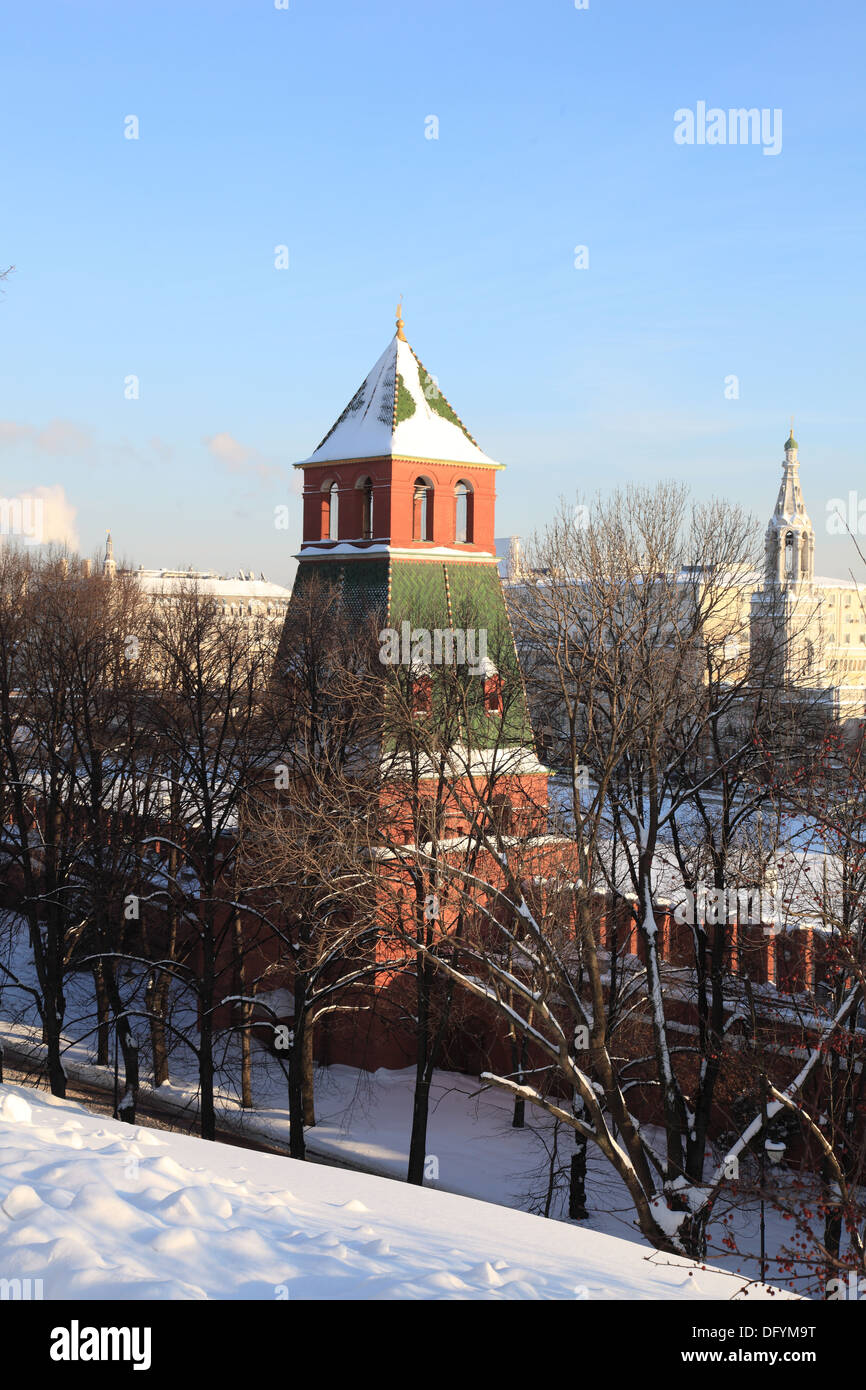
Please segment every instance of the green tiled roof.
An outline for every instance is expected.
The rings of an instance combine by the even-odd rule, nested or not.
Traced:
[[[375,618],[384,623],[388,605],[388,560],[384,557],[367,560],[354,560],[342,562],[338,559],[303,562],[299,564],[292,595],[302,593],[307,586],[315,582],[326,584],[340,584],[341,600],[347,616],[354,621],[363,622]]]
[[[466,731],[475,747],[483,748],[501,744],[532,747],[533,739],[521,674],[497,567],[482,562],[426,563],[398,560],[392,562],[389,625],[399,630],[402,621],[409,621],[414,628],[474,630],[477,655],[480,629],[486,633],[487,655],[502,680],[505,726],[503,730],[497,717],[488,715],[484,707],[484,679],[478,675],[467,677],[466,696],[471,728]],[[434,699],[437,676],[433,670]]]
[[[469,727],[461,730],[461,737],[477,749],[499,746],[532,748],[533,738],[520,669],[497,567],[488,563],[427,561],[380,558],[344,561],[336,557],[299,563],[293,595],[299,595],[313,582],[339,585],[341,602],[347,621],[356,624],[375,624],[377,631],[387,626],[401,633],[401,625],[407,621],[412,629],[474,631],[476,663],[481,653],[479,632],[486,633],[486,654],[502,683],[504,717],[488,714],[484,708],[485,677],[459,667]],[[433,709],[454,687],[438,677],[435,665],[431,673]]]
[[[450,625],[445,582],[445,567],[442,563],[399,561],[391,563],[391,586],[389,616],[389,624],[398,629],[403,621],[409,621],[413,627],[445,628]]]

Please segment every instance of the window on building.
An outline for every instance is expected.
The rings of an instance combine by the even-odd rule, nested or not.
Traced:
[[[432,540],[433,530],[433,486],[429,479],[419,478],[415,481],[413,504],[413,539],[423,541]]]
[[[339,520],[338,513],[339,509],[338,488],[337,481],[323,483],[322,489],[320,525],[320,539],[325,540],[334,540],[338,539]]]
[[[432,711],[432,682],[430,674],[420,673],[413,676],[411,692],[412,712],[416,715],[430,715]]]
[[[361,535],[363,539],[370,541],[373,537],[373,484],[371,479],[368,477],[363,479],[360,485],[362,495],[361,506]]]
[[[501,678],[497,673],[486,677],[484,683],[484,707],[487,715],[501,715],[503,711],[503,695]]]
[[[494,829],[501,835],[507,835],[513,832],[515,819],[514,809],[508,797],[502,793],[495,793],[490,804],[489,818]]]
[[[473,543],[473,491],[471,485],[464,480],[460,480],[455,487],[455,505],[456,509],[455,532],[456,543],[465,544]]]

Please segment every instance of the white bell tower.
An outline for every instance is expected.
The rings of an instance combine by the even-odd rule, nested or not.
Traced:
[[[765,583],[770,586],[782,588],[811,582],[814,576],[814,529],[805,508],[799,477],[798,448],[792,429],[785,445],[783,476],[774,512],[770,520],[765,537]]]
[[[117,565],[114,556],[112,539],[110,531],[107,532],[105,555],[103,562],[103,574],[106,578],[115,579],[117,572]]]

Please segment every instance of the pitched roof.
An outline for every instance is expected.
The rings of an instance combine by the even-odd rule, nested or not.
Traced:
[[[775,508],[768,529],[777,531],[795,523],[811,527],[811,523],[806,510],[800,482],[797,444],[792,435],[786,444],[786,453],[781,484]]]
[[[480,449],[408,343],[398,331],[346,407],[311,456],[295,467],[349,459],[394,456],[500,467]]]

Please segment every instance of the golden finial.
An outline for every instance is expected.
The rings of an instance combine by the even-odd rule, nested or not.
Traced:
[[[797,449],[797,442],[794,437],[794,418],[792,414],[791,419],[790,433],[785,445],[786,451]]]
[[[404,331],[404,321],[402,317],[402,297],[397,307],[396,318],[397,338],[402,341],[406,341]]]

